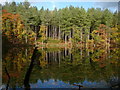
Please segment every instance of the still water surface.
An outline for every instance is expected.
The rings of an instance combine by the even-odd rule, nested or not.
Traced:
[[[116,85],[120,84],[120,74],[119,70],[120,66],[120,50],[119,48],[99,49],[100,48],[94,49],[96,48],[89,49],[73,48],[75,49],[61,48],[63,49],[55,48],[38,48],[37,55],[37,57],[34,57],[34,60],[30,60],[33,55],[34,48],[32,47],[27,48],[21,47],[13,48],[5,50],[3,50],[3,62],[2,66],[3,74],[2,76],[3,80],[3,87],[6,88],[21,88],[25,87],[34,88],[79,88],[73,84],[79,84],[85,87],[90,88],[109,88]]]

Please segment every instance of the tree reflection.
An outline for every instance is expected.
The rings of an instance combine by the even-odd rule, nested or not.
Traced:
[[[63,81],[63,82],[72,84],[73,85],[75,83],[81,83],[85,81],[87,78],[87,81],[94,82],[101,82],[101,79],[109,84],[111,81],[110,81],[112,77],[119,78],[120,76],[119,70],[120,64],[120,57],[119,52],[120,54],[120,49],[118,48],[108,48],[111,50],[107,50],[102,48],[90,48],[86,49],[82,48],[69,48],[64,49],[48,48],[43,49],[37,48],[33,49],[28,47],[26,52],[26,48],[24,49],[13,48],[12,50],[8,50],[8,53],[5,53],[7,54],[3,56],[3,61],[7,61],[5,62],[3,62],[3,67],[4,69],[6,67],[9,74],[11,78],[10,77],[9,87],[13,87],[12,88],[16,87],[17,84],[19,86],[17,87],[22,87],[24,85],[26,89],[32,88],[30,87],[30,83],[37,83],[38,80],[41,80],[41,82],[48,81],[51,79]],[[8,77],[5,70],[3,69],[3,84],[7,84],[8,79],[6,78]],[[115,86],[112,84],[114,83],[113,80],[115,81],[115,79],[112,80],[113,83],[110,84],[111,86]],[[27,55],[25,54],[27,51]],[[119,79],[118,82],[116,83],[119,83]]]
[[[34,66],[34,62],[37,61],[38,61],[38,60],[41,55],[41,53],[38,53],[38,50],[36,46],[33,52],[33,54],[31,58],[31,62],[26,74],[25,77],[24,81],[24,85],[26,90],[30,90],[30,87],[29,82],[31,73]]]
[[[6,67],[5,66],[5,71],[8,77],[8,81],[6,86],[6,90],[8,90],[10,81],[10,76],[8,72]]]

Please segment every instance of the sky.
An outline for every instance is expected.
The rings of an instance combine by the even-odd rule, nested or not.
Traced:
[[[72,5],[72,6],[77,7],[81,7],[81,6],[87,10],[88,8],[92,8],[92,7],[96,8],[100,8],[103,9],[107,8],[111,11],[113,12],[117,10],[118,10],[118,1],[120,0],[27,0],[30,2],[31,6],[35,6],[39,9],[43,6],[46,10],[48,7],[49,10],[53,10],[56,6],[57,9],[64,8],[64,7]],[[0,3],[3,4],[4,4],[5,1],[10,2],[14,1],[19,2],[23,2],[26,0],[4,0],[4,3],[3,0],[0,0]]]

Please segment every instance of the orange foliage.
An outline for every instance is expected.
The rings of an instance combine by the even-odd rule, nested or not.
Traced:
[[[2,10],[2,18],[3,22],[8,19],[11,21],[15,21],[20,20],[20,15],[18,14],[14,14],[10,13],[5,10]]]
[[[99,36],[103,39],[103,40],[108,39],[108,32],[109,28],[105,25],[104,24],[100,24],[99,28],[98,29]]]
[[[2,13],[6,13],[8,11],[4,9],[3,8]]]
[[[15,40],[19,41],[17,40],[19,33],[19,31],[20,33],[23,28],[23,25],[21,24],[20,15],[18,14],[13,14],[6,11],[8,10],[2,10],[2,23],[3,21],[2,26],[2,34],[3,36],[8,38],[10,42],[17,42],[13,40]]]
[[[107,26],[103,24],[100,24],[99,28],[98,28],[100,33],[105,33],[107,28]]]

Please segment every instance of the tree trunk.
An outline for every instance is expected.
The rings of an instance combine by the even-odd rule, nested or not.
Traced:
[[[67,48],[65,46],[65,56],[67,56]]]
[[[25,90],[29,90],[30,88],[30,84],[29,84],[31,73],[32,71],[34,66],[34,62],[38,60],[41,55],[41,53],[38,53],[37,47],[35,47],[33,54],[31,58],[31,62],[28,69],[27,70],[26,75],[25,73],[24,84]]]
[[[26,45],[28,41],[27,39],[27,34],[25,39],[26,41]]]
[[[65,45],[67,42],[67,35],[65,33]]]
[[[52,33],[51,26],[50,24],[50,37],[52,37]]]
[[[82,50],[82,48],[80,53],[81,57],[81,61],[82,59],[82,52],[83,54]]]
[[[47,27],[45,27],[46,31],[46,39],[48,36],[48,32]]]
[[[45,57],[46,55],[46,59],[44,60],[48,61],[48,57],[47,59],[48,55],[47,57],[47,51]]]
[[[55,27],[55,33],[54,31],[55,35],[55,40],[57,35],[56,25]]]
[[[88,41],[90,37],[90,33],[88,33]]]
[[[60,24],[59,27],[59,41],[61,39],[61,35]]]
[[[49,24],[48,26],[48,39],[49,37],[50,32],[49,29]]]
[[[27,59],[28,54],[27,56],[28,51],[29,50],[25,49],[25,54]]]
[[[53,39],[55,39],[54,35],[55,36],[54,34],[55,32],[54,29],[54,25],[53,27]]]
[[[49,27],[49,37],[51,37],[51,33],[50,24]]]

